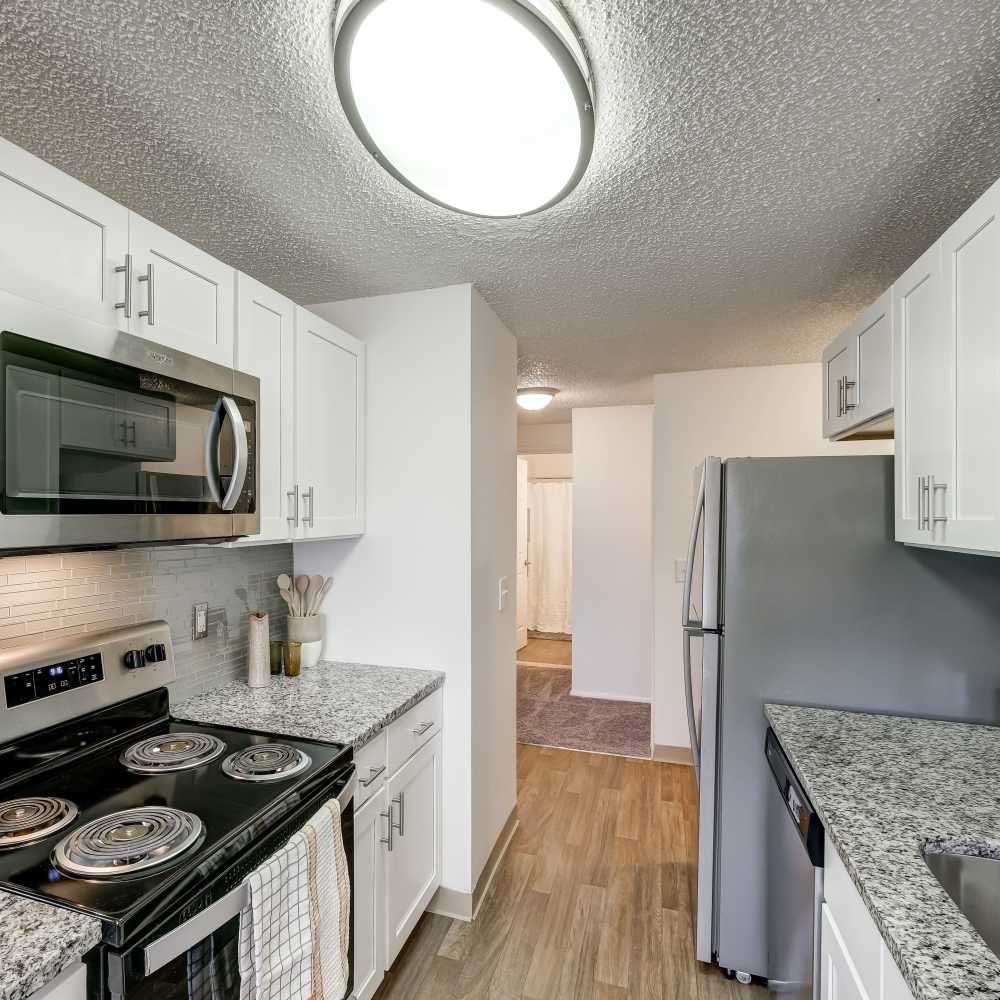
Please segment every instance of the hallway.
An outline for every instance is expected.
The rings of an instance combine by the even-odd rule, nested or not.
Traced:
[[[766,1000],[763,988],[737,986],[717,969],[700,966],[693,958],[691,909],[695,875],[695,795],[690,767],[518,745],[519,828],[474,924],[426,914],[377,993],[377,1000],[703,1000]]]

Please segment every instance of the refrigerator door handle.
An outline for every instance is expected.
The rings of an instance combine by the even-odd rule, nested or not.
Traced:
[[[691,641],[694,636],[703,634],[696,630],[684,629],[683,634],[683,661],[685,694],[689,736],[696,783],[700,785],[701,743],[698,731],[694,702],[692,670]]]
[[[690,617],[692,590],[693,568],[697,547],[698,536],[705,510],[707,462],[702,466],[702,473],[690,531],[684,584],[682,590],[682,627],[687,628],[700,628],[702,623]]]

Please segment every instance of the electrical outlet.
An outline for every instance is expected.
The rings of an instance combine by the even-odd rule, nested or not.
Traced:
[[[198,640],[206,638],[208,633],[208,602],[198,603],[193,606],[193,619],[192,640]]]

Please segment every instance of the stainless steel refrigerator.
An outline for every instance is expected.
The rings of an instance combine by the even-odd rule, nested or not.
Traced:
[[[766,817],[769,778],[763,752],[766,727],[762,706],[767,700],[942,718],[995,722],[1000,716],[1000,560],[902,546],[893,540],[893,465],[890,456],[706,460],[698,471],[682,613],[685,679],[689,723],[699,782],[698,895],[695,921],[696,957],[729,969],[766,977]]]

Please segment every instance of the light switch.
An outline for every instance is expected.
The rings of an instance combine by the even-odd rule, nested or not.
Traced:
[[[674,559],[674,572],[675,582],[682,583],[686,580],[687,565],[686,560],[682,559]]]
[[[206,638],[208,633],[207,617],[208,611],[208,604],[207,603],[198,603],[193,606],[193,630],[192,639],[197,640]]]

